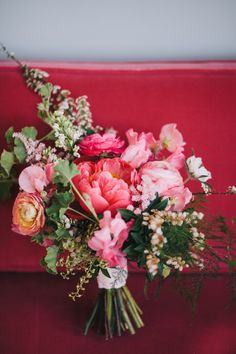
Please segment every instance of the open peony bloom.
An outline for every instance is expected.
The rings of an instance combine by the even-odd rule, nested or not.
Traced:
[[[47,178],[46,173],[41,167],[35,165],[31,165],[33,166],[26,167],[21,173],[19,177],[19,182],[20,188],[24,191],[28,193],[42,192],[45,186],[47,186],[49,182]]]
[[[99,224],[100,230],[95,231],[93,236],[88,242],[88,246],[95,251],[97,256],[98,256],[107,262],[109,267],[114,267],[118,266],[122,268],[126,268],[127,262],[126,255],[121,250],[124,242],[128,236],[128,227],[124,220],[123,220],[118,212],[113,219],[110,211],[105,211],[103,219],[101,219]]]
[[[127,162],[133,167],[135,168],[139,168],[142,164],[146,163],[152,155],[152,150],[155,150],[157,142],[156,141],[152,133],[141,133],[139,136],[138,133],[133,131],[133,129],[129,129],[126,134],[128,141],[129,145],[125,150],[122,155],[121,158]]]
[[[135,177],[135,172],[129,165],[118,158],[114,159],[101,159],[98,163],[84,162],[78,164],[78,169],[81,173],[73,178],[73,182],[78,191],[82,194],[87,194],[89,197],[93,207],[97,213],[101,213],[106,210],[110,210],[114,214],[117,208],[126,208],[130,203],[131,199],[130,194],[129,185]],[[88,211],[86,206],[75,193],[75,196],[83,208]]]
[[[212,178],[211,173],[204,167],[202,163],[202,159],[193,155],[186,160],[186,163],[188,168],[188,172],[190,177],[198,180],[203,183]]]
[[[80,149],[80,152],[88,156],[98,156],[102,154],[103,153],[111,153],[118,154],[118,155],[122,153],[124,149],[123,150],[124,141],[123,141],[113,133],[105,133],[102,135],[97,133],[95,134],[89,135],[84,138],[80,143],[79,145]]]
[[[141,177],[146,176],[150,178],[150,181],[156,185],[159,195],[163,195],[167,190],[171,188],[176,187],[183,185],[183,180],[180,174],[177,169],[173,168],[167,161],[149,161],[140,169],[139,173]]]
[[[182,135],[176,127],[178,125],[171,123],[173,124],[167,124],[162,127],[159,138],[162,148],[166,148],[168,151],[173,153],[174,152],[179,148],[184,146],[186,144],[184,143]]]
[[[36,234],[41,230],[45,223],[44,207],[42,200],[38,195],[22,192],[18,194],[18,195],[14,203],[13,210],[13,219],[12,230],[20,234],[32,236]]]

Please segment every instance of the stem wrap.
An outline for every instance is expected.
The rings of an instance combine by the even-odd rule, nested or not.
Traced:
[[[98,286],[99,288],[108,289],[118,289],[124,286],[125,286],[128,275],[128,272],[127,267],[123,268],[118,267],[112,268],[107,267],[109,268],[106,269],[110,276],[110,278],[103,274],[104,273],[100,270],[97,277]]]

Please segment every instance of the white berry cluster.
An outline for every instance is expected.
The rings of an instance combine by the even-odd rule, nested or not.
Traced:
[[[15,138],[18,138],[23,144],[25,148],[27,156],[26,157],[26,162],[29,163],[35,163],[39,162],[42,158],[42,155],[45,148],[45,144],[37,140],[34,140],[30,138],[27,138],[24,134],[20,132],[17,132],[13,134],[14,139]]]

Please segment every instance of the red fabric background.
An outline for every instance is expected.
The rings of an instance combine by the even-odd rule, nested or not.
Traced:
[[[158,300],[154,297],[154,287],[148,301],[144,299],[142,292],[144,280],[142,274],[132,274],[127,283],[144,311],[145,327],[135,336],[125,336],[108,342],[92,333],[87,337],[82,336],[82,329],[97,291],[95,282],[89,285],[86,296],[74,303],[67,298],[67,291],[74,290],[75,280],[66,281],[48,274],[28,273],[21,273],[41,270],[39,260],[44,250],[36,245],[30,243],[28,238],[10,232],[12,200],[1,204],[0,209],[1,220],[0,275],[0,354],[61,354],[92,353],[168,354],[236,354],[235,323],[236,323],[235,304],[227,312],[223,309],[229,298],[228,275],[221,275],[216,278],[206,276],[206,282],[201,294],[195,322],[192,322],[190,306],[173,290],[174,278],[167,280]],[[158,136],[161,126],[169,122],[176,122],[184,137],[189,151],[194,148],[198,156],[202,156],[206,166],[213,174],[213,183],[216,189],[223,190],[229,185],[235,184],[236,110],[236,62],[210,62],[206,63],[156,63],[106,64],[30,63],[35,67],[42,67],[50,73],[52,82],[70,90],[74,96],[86,94],[89,98],[94,119],[97,124],[108,126],[112,125],[123,135],[130,126],[140,131],[151,131]],[[0,67],[0,144],[3,148],[3,136],[6,129],[11,125],[18,129],[25,125],[36,125],[43,135],[47,130],[36,116],[36,105],[39,101],[38,97],[27,89],[18,69],[9,62],[1,62]],[[209,206],[210,210],[230,216],[235,214],[235,196],[226,198],[212,197]],[[2,271],[17,271],[11,273]]]
[[[187,143],[187,150],[190,154],[193,147],[197,155],[202,157],[207,168],[212,171],[213,179],[213,185],[219,190],[224,190],[229,185],[235,184],[236,180],[235,155],[236,139],[236,62],[203,62],[201,63],[101,63],[94,64],[78,63],[29,63],[33,67],[41,67],[50,73],[50,78],[53,82],[71,90],[73,96],[88,95],[95,123],[105,126],[113,126],[123,135],[128,128],[132,127],[138,131],[151,131],[158,137],[161,126],[169,122],[176,122]],[[15,65],[8,62],[1,62],[0,67],[0,146],[4,144],[3,136],[8,127],[13,125],[16,131],[26,125],[34,125],[38,127],[41,134],[45,133],[47,128],[37,117],[36,105],[39,101],[37,95],[27,89],[19,70]],[[40,271],[39,260],[44,250],[35,245],[30,243],[28,238],[10,232],[12,201],[0,205],[1,224],[0,270]],[[219,197],[211,197],[210,210],[227,215],[235,215],[235,196],[225,198]]]

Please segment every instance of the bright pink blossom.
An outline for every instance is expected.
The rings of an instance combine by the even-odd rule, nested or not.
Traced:
[[[124,242],[128,236],[128,227],[118,212],[113,219],[110,211],[105,211],[103,219],[101,219],[99,224],[100,230],[95,231],[94,235],[88,242],[88,246],[95,251],[97,256],[98,256],[107,262],[109,267],[114,267],[118,266],[122,268],[125,268],[127,264],[127,260],[124,252],[121,251]]]
[[[82,194],[86,194],[89,197],[93,207],[97,213],[101,213],[108,209],[113,213],[115,213],[117,208],[126,208],[130,203],[131,199],[129,187],[129,182],[131,179],[132,169],[127,169],[127,164],[120,163],[119,165],[117,160],[113,163],[111,159],[104,159],[97,164],[90,162],[83,162],[78,165],[79,174],[73,178],[73,182],[78,191]],[[88,211],[87,207],[75,193],[75,196],[83,208]],[[126,181],[121,178],[125,176]],[[117,163],[117,166],[113,165]]]
[[[174,152],[166,158],[166,161],[173,167],[179,170],[180,169],[184,166],[185,155],[183,153],[183,149],[182,147],[178,147],[175,152]]]
[[[44,188],[49,183],[45,172],[41,167],[35,165],[31,165],[33,166],[26,167],[21,173],[19,177],[19,182],[20,188],[24,191],[28,193],[42,192]]]
[[[167,124],[162,127],[159,138],[160,138],[160,142],[162,147],[167,149],[170,152],[174,152],[179,148],[184,146],[186,144],[184,143],[182,135],[176,127],[178,125],[171,123],[173,124]]]
[[[88,156],[98,156],[102,154],[103,153],[111,153],[118,154],[118,155],[122,153],[124,149],[123,150],[124,141],[123,141],[113,133],[105,133],[102,135],[97,133],[95,134],[89,135],[84,138],[80,143],[79,145],[80,149],[80,152]]]
[[[55,163],[48,163],[45,167],[45,169],[46,177],[49,183],[51,183],[55,172],[54,169]]]
[[[121,158],[127,162],[133,167],[135,168],[139,168],[142,164],[146,163],[152,155],[152,150],[156,150],[155,149],[157,143],[152,133],[148,133],[146,134],[142,132],[139,136],[138,133],[133,131],[133,129],[129,129],[126,133],[129,145],[125,150],[122,155]]]

